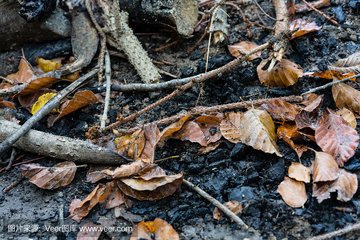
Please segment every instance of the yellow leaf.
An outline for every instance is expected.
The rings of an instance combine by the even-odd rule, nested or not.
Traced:
[[[50,99],[52,99],[55,95],[56,97],[56,93],[46,93],[42,95],[38,98],[38,99],[34,104],[32,107],[31,112],[34,116]]]
[[[56,70],[61,67],[61,63],[59,61],[53,60],[48,60],[41,58],[37,58],[36,60],[36,64],[37,62],[39,68],[46,73],[47,72],[53,71]]]

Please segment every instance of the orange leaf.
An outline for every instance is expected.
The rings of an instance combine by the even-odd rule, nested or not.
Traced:
[[[317,31],[321,29],[321,27],[317,26],[315,22],[309,22],[302,19],[295,19],[294,21],[290,22],[289,29],[292,33],[291,39],[297,38],[304,35],[308,34],[308,33]]]
[[[307,200],[307,196],[305,186],[306,185],[302,182],[297,181],[292,179],[288,177],[285,177],[285,178],[280,184],[278,187],[277,192],[279,192],[281,196],[285,203],[291,207],[296,208],[303,207]]]
[[[353,156],[357,147],[359,143],[359,136],[356,130],[351,127],[343,118],[337,115],[330,110],[327,110],[327,114],[324,115],[315,131],[315,136],[316,142],[321,148],[325,152],[333,156],[336,160],[339,166],[343,166],[345,162]]]
[[[32,80],[35,76],[34,72],[30,64],[25,58],[21,58],[18,69],[18,72],[11,74],[6,77],[7,79],[12,80],[17,84],[19,83],[23,83],[25,84]]]
[[[7,108],[16,109],[15,104],[13,102],[9,101],[2,100],[2,98],[0,98],[0,107],[5,107]]]
[[[184,123],[188,120],[190,116],[188,115],[186,115],[182,117],[176,122],[163,129],[160,135],[161,135],[161,140],[159,141],[163,141],[172,136],[173,136],[173,134],[177,132],[183,127]]]
[[[308,150],[308,148],[304,145],[295,144],[293,141],[293,139],[299,138],[302,136],[298,131],[298,129],[296,125],[294,124],[287,124],[287,123],[278,127],[277,132],[277,137],[278,135],[279,139],[283,139],[297,154],[299,158],[301,157],[304,152]]]
[[[219,127],[220,129],[220,124],[223,117],[222,114],[218,114],[217,116],[213,115],[204,115],[200,116],[194,120],[200,127],[204,134],[206,142],[207,145],[211,143],[218,142],[216,141],[220,140],[222,136]]]
[[[258,77],[261,83],[267,86],[272,87],[287,87],[293,85],[297,82],[299,78],[303,76],[303,70],[296,64],[288,60],[284,59],[277,63],[273,69],[269,72],[267,69],[270,59],[263,60],[258,66],[257,71]]]
[[[292,162],[288,170],[288,173],[289,177],[301,182],[310,183],[310,169],[309,167],[305,167],[303,164],[296,162]]]
[[[256,43],[248,41],[241,41],[233,45],[229,45],[228,48],[229,51],[232,56],[237,58],[246,54],[258,46]],[[260,57],[261,55],[260,51],[259,53],[255,53],[249,56],[247,60],[250,61]]]
[[[173,240],[178,240],[180,239],[178,233],[174,230],[172,226],[165,221],[157,217],[154,221],[150,222],[145,222],[143,221],[138,224],[133,231],[130,240],[146,239]]]
[[[63,162],[56,165],[52,167],[44,167],[37,164],[25,164],[21,165],[22,175],[29,179],[30,182],[43,189],[55,189],[60,187],[69,185],[74,178],[77,167],[73,162],[67,161],[68,162]]]

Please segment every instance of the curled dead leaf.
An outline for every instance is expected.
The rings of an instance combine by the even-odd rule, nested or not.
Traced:
[[[266,111],[262,110],[254,109],[249,109],[243,116],[240,121],[240,136],[241,142],[254,148],[255,149],[260,150],[267,153],[274,153],[278,156],[282,156],[280,153],[276,144],[276,139],[275,126],[273,121],[270,115]]]
[[[333,156],[324,152],[315,152],[315,160],[313,164],[313,181],[314,183],[327,181],[332,181],[337,179],[339,175],[340,170],[337,163],[333,157]]]
[[[202,115],[198,117],[194,120],[200,127],[205,136],[206,144],[207,145],[211,143],[214,143],[220,140],[222,136],[220,130],[220,124],[222,120],[223,116],[222,114],[218,114],[216,115]]]
[[[296,124],[285,123],[285,124],[280,125],[277,130],[277,134],[278,138],[284,140],[296,153],[299,159],[301,158],[302,154],[308,150],[308,149],[305,145],[299,144],[295,144],[293,140],[299,138],[301,138],[302,134],[299,133]]]
[[[333,70],[338,71],[342,73],[360,73],[360,51],[358,51],[345,58],[341,59],[340,59],[334,64],[327,67],[331,70]]]
[[[195,122],[191,121],[189,121],[185,123],[182,128],[174,137],[183,141],[188,141],[198,143],[202,146],[206,146],[207,144],[207,140],[206,142],[205,136],[199,125]]]
[[[157,217],[154,221],[150,221],[146,222],[143,221],[136,225],[134,229],[130,238],[130,240],[147,239],[153,239],[174,240],[178,240],[180,239],[178,233],[174,230],[172,226],[165,221]]]
[[[292,32],[291,39],[297,38],[307,34],[313,32],[317,31],[321,29],[321,27],[317,26],[315,22],[311,22],[301,19],[296,19],[292,21],[291,21],[289,26],[289,30]]]
[[[305,186],[306,185],[302,182],[297,181],[285,176],[285,178],[280,184],[278,187],[277,192],[279,192],[281,196],[285,203],[291,207],[296,208],[303,207],[307,200],[307,196]]]
[[[117,182],[119,187],[123,193],[129,196],[139,200],[156,200],[161,199],[167,197],[171,195],[181,186],[183,177],[182,172],[180,174],[154,178],[146,180],[139,178],[129,178],[121,179]]]
[[[240,128],[240,120],[243,114],[244,113],[238,112],[230,112],[226,114],[225,113],[225,118],[221,121],[220,126],[220,130],[223,137],[229,141],[233,143],[237,143],[241,141]]]
[[[160,141],[164,141],[168,138],[173,136],[173,134],[179,131],[183,126],[185,122],[187,122],[190,117],[189,115],[186,115],[182,117],[176,122],[163,129],[160,135],[161,135],[161,137]]]
[[[228,208],[235,214],[238,215],[236,214],[242,213],[243,209],[243,207],[241,203],[237,201],[233,200],[226,202],[224,205]],[[221,220],[222,216],[222,213],[216,206],[213,212],[213,218],[218,221]]]
[[[319,122],[319,124],[315,131],[315,136],[316,142],[321,148],[325,152],[333,156],[336,160],[339,166],[343,166],[345,162],[353,156],[357,147],[359,143],[359,136],[356,130],[351,127],[343,118],[337,115],[330,110],[327,110],[327,112]]]
[[[258,66],[257,71],[258,77],[261,83],[267,86],[272,87],[287,87],[293,85],[297,82],[299,78],[303,76],[303,70],[296,64],[288,60],[284,59],[277,63],[273,69],[269,72],[267,69],[270,59],[263,60]]]
[[[229,45],[228,48],[229,51],[232,56],[237,58],[241,56],[245,55],[252,50],[258,46],[256,43],[248,41],[241,41],[233,45]],[[261,55],[260,51],[249,56],[247,60],[250,61],[260,57]]]
[[[152,123],[144,126],[145,144],[142,152],[139,158],[143,161],[151,163],[153,163],[155,155],[155,149],[160,139],[160,131],[156,125],[157,124]]]
[[[310,183],[311,178],[310,177],[310,168],[303,165],[303,164],[296,162],[292,162],[288,170],[288,173],[289,177],[301,182]]]
[[[332,92],[333,98],[338,108],[347,108],[352,111],[358,114],[360,114],[360,91],[359,91],[348,85],[344,83],[337,83],[332,86]]]
[[[61,187],[66,186],[70,184],[74,178],[77,168],[74,162],[67,161],[65,162],[59,163],[51,167],[45,167],[38,164],[22,164],[20,168],[21,168],[22,175],[29,179],[30,182],[43,189],[55,189]]]
[[[322,114],[321,107],[321,106],[323,102],[323,98],[321,94],[320,96],[318,96],[309,103],[300,113],[296,115],[295,120],[296,124],[299,129],[308,128],[310,128],[314,130],[318,127],[318,122]]]

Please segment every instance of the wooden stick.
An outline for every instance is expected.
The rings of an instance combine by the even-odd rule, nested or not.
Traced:
[[[360,229],[360,222],[353,224],[345,227],[341,229],[328,233],[309,238],[306,240],[323,240],[330,239],[334,237],[339,236],[352,232],[359,231]]]
[[[321,11],[316,8],[308,2],[306,0],[302,0],[303,3],[304,1],[305,5],[306,5],[311,9],[313,10],[325,18],[330,22],[336,26],[340,26],[340,24],[335,20],[330,17]]]
[[[211,196],[203,190],[197,186],[190,182],[184,179],[183,178],[183,183],[195,191],[201,196],[207,200],[219,209],[231,219],[238,224],[241,228],[246,229],[250,228],[244,223],[244,221],[235,214],[232,211],[217,200]]]

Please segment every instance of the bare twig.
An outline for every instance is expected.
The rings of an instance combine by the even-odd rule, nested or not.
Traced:
[[[61,91],[41,108],[38,112],[29,119],[14,133],[10,136],[5,139],[0,145],[0,155],[4,154],[4,152],[12,146],[15,142],[29,131],[35,123],[36,123],[49,113],[60,104],[63,99],[69,94],[95,74],[97,73],[98,69],[94,69],[81,77],[65,88]]]
[[[246,55],[239,58],[235,59],[228,63],[223,66],[208,72],[191,77],[189,77],[189,82],[181,86],[170,94],[162,98],[139,111],[119,120],[116,122],[106,127],[105,130],[106,131],[113,129],[119,126],[123,123],[135,120],[138,117],[144,113],[179,95],[183,92],[192,87],[194,84],[203,82],[207,80],[215,77],[219,77],[223,74],[232,70],[236,68],[242,61],[247,59],[247,57],[270,46],[270,43],[266,43],[250,51]],[[178,79],[179,81],[183,81],[183,79]]]
[[[107,116],[109,109],[110,99],[111,81],[111,68],[110,57],[108,51],[106,51],[105,56],[105,71],[106,87],[106,91],[104,107],[103,113],[101,119],[101,123],[100,125],[101,129],[104,129],[106,124]]]
[[[26,177],[22,176],[3,189],[3,192],[6,193],[13,189],[14,188],[22,182],[25,178]]]
[[[328,233],[309,238],[306,240],[321,240],[330,239],[334,237],[340,236],[345,234],[353,232],[358,231],[360,230],[360,222],[353,224],[345,227],[341,229]]]
[[[331,5],[331,1],[329,0],[316,0],[318,1],[314,1],[310,3],[309,3],[312,7],[317,8],[319,8],[329,6]],[[313,10],[313,8],[310,8],[308,5],[304,4],[296,4],[295,6],[295,10],[297,13],[301,13]]]
[[[303,3],[304,1],[304,4],[308,6],[308,7],[316,12],[328,20],[328,21],[337,26],[340,26],[340,24],[335,20],[330,17],[321,11],[316,8],[308,2],[306,0],[302,0]]]
[[[190,182],[184,179],[183,178],[183,183],[185,184],[193,190],[195,191],[201,196],[207,200],[219,209],[230,218],[235,222],[241,227],[244,229],[248,229],[249,227],[244,223],[242,219],[232,212],[232,211],[217,200],[211,196],[203,190],[197,186]]]
[[[278,21],[276,20],[278,19],[274,18],[267,13],[265,11],[260,5],[257,1],[258,0],[253,0],[253,1],[259,10],[266,16],[271,19],[275,21]]]
[[[12,148],[12,150],[10,158],[8,164],[5,168],[6,172],[7,171],[11,168],[16,157],[17,152],[15,148]]]
[[[301,94],[301,95],[305,95],[311,93],[325,89],[335,84],[341,83],[346,81],[351,80],[351,79],[360,77],[360,74],[356,74],[358,75],[351,76],[338,81],[334,81],[318,87],[314,88],[311,89]]]

